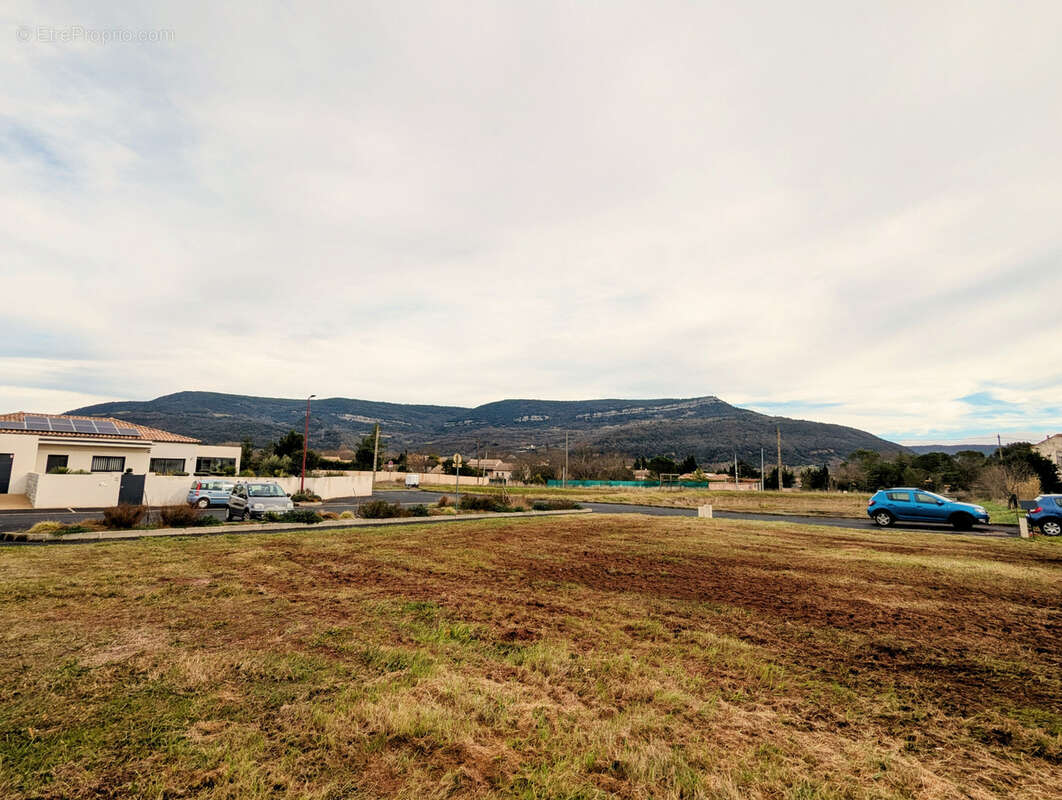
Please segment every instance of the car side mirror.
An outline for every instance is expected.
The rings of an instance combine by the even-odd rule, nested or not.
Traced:
[[[939,506],[941,506],[945,503],[941,500],[937,500],[936,503]]]

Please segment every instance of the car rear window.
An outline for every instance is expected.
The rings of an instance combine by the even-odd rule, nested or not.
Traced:
[[[889,500],[899,502],[910,502],[910,496],[908,492],[886,492],[887,496]]]

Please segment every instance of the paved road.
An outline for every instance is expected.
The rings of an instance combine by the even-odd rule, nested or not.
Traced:
[[[713,515],[719,518],[820,525],[866,531],[879,530],[870,520],[836,517],[730,512],[716,510]],[[442,495],[454,496],[453,492],[410,490],[378,490],[373,497],[351,497],[334,499],[323,504],[322,509],[339,513],[346,510],[354,511],[362,503],[372,499],[381,499],[405,505],[432,504]],[[49,520],[70,523],[101,517],[99,511],[52,512],[46,511],[0,512],[0,532],[26,530],[38,521]],[[596,513],[636,513],[657,516],[696,516],[696,509],[625,504],[580,502],[581,507],[593,509]],[[991,525],[981,526],[966,534],[993,536],[1016,536],[1016,526]],[[893,529],[952,534],[956,533],[950,526],[905,524],[896,524]],[[226,510],[214,508],[207,512],[223,520]]]

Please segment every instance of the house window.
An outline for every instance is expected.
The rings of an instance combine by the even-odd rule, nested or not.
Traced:
[[[235,475],[236,459],[232,458],[198,457],[196,461],[196,474],[221,475]]]
[[[60,468],[68,468],[68,455],[47,455],[46,472],[51,473],[55,472]]]
[[[183,473],[185,470],[185,459],[152,458],[150,461],[149,471],[158,474],[170,474]]]
[[[125,457],[101,456],[93,456],[91,470],[93,472],[123,472],[125,467]]]

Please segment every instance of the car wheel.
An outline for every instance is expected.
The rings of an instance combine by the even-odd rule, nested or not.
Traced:
[[[954,529],[964,531],[972,529],[974,524],[974,519],[967,514],[960,514],[954,514],[950,521]]]
[[[196,507],[203,509],[207,508],[210,504],[209,498],[200,498],[196,503]]]
[[[227,509],[226,511],[226,515],[225,520],[228,521],[233,521],[235,518],[233,514],[231,509]]]
[[[1052,536],[1057,536],[1062,534],[1062,521],[1055,519],[1049,519],[1042,522],[1040,525],[1041,532],[1045,535]]]
[[[873,521],[880,527],[884,528],[889,527],[895,523],[895,517],[890,512],[883,510],[876,512],[873,516]]]

